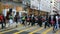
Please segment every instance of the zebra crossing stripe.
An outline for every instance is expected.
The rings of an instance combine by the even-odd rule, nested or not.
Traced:
[[[59,34],[60,30],[59,30],[54,34]]]
[[[52,27],[46,30],[47,31],[42,32],[42,34],[46,34],[54,28]]]
[[[0,34],[2,34],[7,32],[13,31],[14,29],[11,29],[9,28],[10,30],[7,29],[6,31],[0,32]],[[20,24],[19,26],[23,26]],[[16,29],[16,28],[15,29]]]
[[[33,26],[33,27],[28,28],[18,31],[20,32],[12,33],[14,34],[18,34],[23,32],[34,28],[35,27],[37,26]]]
[[[40,28],[33,31],[28,34],[32,34],[37,32],[43,29],[45,27],[40,27]]]

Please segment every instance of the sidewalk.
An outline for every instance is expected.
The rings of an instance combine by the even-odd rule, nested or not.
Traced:
[[[0,26],[0,31],[4,30],[15,29],[16,27],[16,23],[11,24],[10,28],[9,26],[9,22],[8,24],[7,22],[6,27],[7,28],[1,29],[1,23]],[[22,27],[23,25],[22,26],[19,22],[18,25],[17,23],[18,27]]]

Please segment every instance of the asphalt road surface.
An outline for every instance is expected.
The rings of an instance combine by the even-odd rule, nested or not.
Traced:
[[[0,34],[60,34],[60,29],[58,30],[55,31],[57,32],[53,32],[53,27],[47,28],[49,27],[45,28],[43,27],[45,26],[39,27],[38,25],[32,26],[24,26],[20,24],[19,24],[17,28],[16,29],[15,24],[13,29],[12,27],[10,28],[0,30]],[[8,26],[8,25],[7,24],[7,26]]]

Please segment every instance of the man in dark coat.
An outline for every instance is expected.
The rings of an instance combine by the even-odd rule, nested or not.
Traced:
[[[38,19],[38,24],[41,28],[42,26],[42,19],[41,21],[42,18],[39,14]]]

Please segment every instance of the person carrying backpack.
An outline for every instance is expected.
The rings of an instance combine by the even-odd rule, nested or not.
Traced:
[[[13,26],[13,17],[11,13],[9,16],[9,27]]]
[[[22,24],[25,25],[25,16],[22,16]]]

